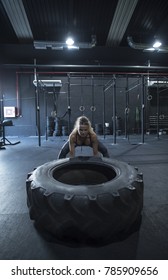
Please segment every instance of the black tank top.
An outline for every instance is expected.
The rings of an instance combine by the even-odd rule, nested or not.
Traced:
[[[76,138],[75,145],[78,146],[91,146],[92,148],[92,141],[90,132],[89,135],[88,133],[89,137],[86,137],[84,141],[85,142],[81,142],[83,143],[79,145],[77,142],[78,138],[77,138],[79,134],[78,133],[77,131],[76,133]],[[88,139],[90,139],[90,144],[88,145],[85,144],[86,139],[90,138]]]

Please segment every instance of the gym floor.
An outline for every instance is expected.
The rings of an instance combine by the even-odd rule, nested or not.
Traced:
[[[138,168],[139,172],[143,172],[144,184],[144,205],[142,213],[142,221],[140,229],[129,236],[126,239],[103,246],[72,246],[47,241],[35,228],[32,221],[29,217],[29,212],[27,207],[26,184],[27,174],[36,167],[48,161],[55,160],[61,147],[65,142],[67,138],[66,136],[58,137],[50,137],[47,141],[43,136],[41,139],[41,146],[39,147],[37,137],[13,138],[8,139],[14,144],[17,140],[21,143],[14,145],[5,145],[4,149],[0,149],[0,176],[1,180],[0,197],[0,259],[3,260],[94,260],[141,260],[164,260],[168,259],[168,182],[168,135],[161,135],[159,138],[155,135],[145,135],[145,139],[144,144],[140,143],[140,135],[134,135],[129,137],[129,141],[122,136],[117,136],[117,143],[113,145],[113,136],[109,135],[105,137],[99,135],[99,139],[108,147],[110,157],[127,162]],[[76,150],[76,155],[91,155],[91,149],[83,146],[82,150],[78,147]]]

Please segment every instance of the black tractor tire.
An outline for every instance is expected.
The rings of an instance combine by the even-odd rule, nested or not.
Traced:
[[[60,241],[74,243],[97,244],[108,243],[115,239],[119,236],[130,231],[131,227],[140,219],[143,206],[143,177],[141,173],[138,173],[138,169],[124,162],[108,158],[86,157],[77,157],[72,159],[68,158],[48,162],[38,167],[27,176],[26,186],[27,190],[27,202],[29,209],[30,218],[35,221],[36,227],[44,230]]]

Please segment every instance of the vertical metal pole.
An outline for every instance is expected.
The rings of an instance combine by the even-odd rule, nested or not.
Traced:
[[[148,122],[147,121],[149,117],[148,118],[149,113],[149,109],[148,98],[148,88],[149,78],[144,76],[144,83],[145,81],[144,90],[145,88],[144,93],[144,98],[145,110],[144,123],[145,127],[144,125],[145,134],[146,133],[148,129],[148,124],[147,124]]]
[[[39,87],[38,78],[37,76],[37,80],[36,95],[36,99],[37,101],[36,103],[37,107],[36,105],[37,119],[37,124],[38,140],[38,145],[41,146],[41,136],[40,121],[40,106],[39,91]]]
[[[116,144],[116,87],[115,74],[113,77],[113,143]]]
[[[103,86],[103,130],[104,140],[105,138],[105,86]]]
[[[49,124],[47,120],[48,110],[47,112],[47,107],[48,101],[47,103],[48,99],[48,96],[46,90],[44,92],[44,101],[45,105],[44,103],[45,107],[45,111],[46,125],[45,132],[46,130],[46,142],[48,139],[48,127],[47,127]]]
[[[1,116],[0,120],[2,124],[1,133],[0,131],[0,136],[2,136],[2,141],[3,145],[5,145],[5,126],[3,126],[4,114],[4,94],[2,94],[1,105],[1,109],[0,107],[1,111]],[[1,134],[2,132],[2,135]]]
[[[83,116],[84,114],[84,108],[83,95],[83,78],[81,75],[81,108],[80,106],[82,113]]]
[[[71,131],[71,110],[70,95],[70,74],[68,74],[68,131],[69,135]]]
[[[125,101],[126,104],[125,109],[125,138],[129,137],[128,136],[128,117],[129,103],[128,87],[128,75],[126,78],[126,90],[125,94],[126,92]]]
[[[141,142],[144,143],[144,113],[145,107],[144,103],[145,87],[145,81],[144,77],[145,76],[141,77],[142,81],[142,85],[141,98]]]
[[[157,137],[159,140],[159,89],[158,80],[157,83]]]
[[[4,94],[2,94],[1,105],[1,118],[0,119],[3,124],[4,116],[4,96],[5,98]]]
[[[92,102],[91,109],[92,107],[91,111],[91,115],[92,113],[91,118],[92,125],[94,128],[94,105],[95,107],[94,100],[94,79],[92,74],[91,78],[91,82],[92,96]]]
[[[38,77],[36,71],[36,58],[34,61],[35,68],[34,66],[34,77],[37,83],[35,93],[35,97],[36,113],[36,122],[38,137],[38,145],[41,146],[41,138],[40,123],[40,108],[39,93],[39,86]]]

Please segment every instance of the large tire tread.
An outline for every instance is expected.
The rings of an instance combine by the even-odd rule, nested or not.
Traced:
[[[95,191],[87,191],[76,193],[65,186],[63,187],[63,191],[60,192],[60,187],[55,186],[55,190],[51,192],[49,187],[46,186],[47,179],[43,186],[38,180],[38,176],[46,169],[45,174],[48,174],[48,168],[53,167],[53,163],[49,163],[36,169],[32,172],[28,174],[26,183],[27,189],[27,204],[29,208],[30,218],[35,221],[36,227],[43,229],[51,234],[55,239],[66,241],[82,242],[90,244],[93,243],[107,243],[119,236],[123,232],[128,232],[132,225],[136,224],[137,219],[140,217],[143,206],[143,178],[134,167],[128,167],[128,171],[124,171],[124,176],[131,170],[133,175],[131,180],[129,178],[121,178],[121,184],[125,181],[125,185],[121,187],[118,181],[113,191],[113,185],[110,189],[102,187],[102,191],[95,189]],[[120,172],[122,177],[122,164],[114,162],[119,165]],[[38,172],[41,167],[42,171]],[[46,178],[50,181],[50,177]]]

